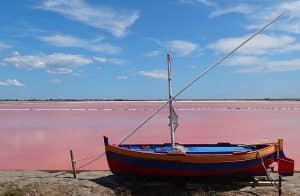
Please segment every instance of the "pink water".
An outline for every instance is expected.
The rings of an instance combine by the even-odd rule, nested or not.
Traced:
[[[92,155],[98,155],[104,151],[102,135],[107,135],[112,143],[118,143],[129,131],[137,126],[145,117],[153,112],[163,102],[56,102],[24,103],[0,102],[0,169],[34,169],[49,170],[70,169],[69,149],[73,149],[76,160]],[[279,138],[284,138],[284,150],[287,155],[295,160],[297,170],[300,170],[300,146],[298,130],[300,126],[300,102],[294,101],[217,101],[212,102],[196,101],[194,102],[177,102],[175,106],[177,110],[180,125],[176,131],[176,141],[180,143],[215,143],[220,142],[243,143],[255,143],[275,141]],[[127,141],[129,143],[161,143],[169,142],[168,113],[164,110],[154,118]],[[108,170],[105,156],[83,169]],[[78,166],[82,165],[86,161],[79,161]]]

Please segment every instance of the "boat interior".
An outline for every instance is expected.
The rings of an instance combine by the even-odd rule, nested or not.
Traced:
[[[244,153],[254,151],[264,148],[268,146],[267,144],[253,145],[241,145],[226,143],[220,143],[216,144],[177,144],[175,145],[175,149],[177,149],[182,152],[188,154],[223,154]],[[119,145],[120,148],[126,149],[139,152],[152,153],[169,153],[175,150],[172,149],[170,142],[165,144],[133,144]]]

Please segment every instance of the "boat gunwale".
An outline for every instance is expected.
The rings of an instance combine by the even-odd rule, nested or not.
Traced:
[[[139,159],[146,159],[150,160],[179,162],[196,163],[211,163],[226,162],[247,161],[257,159],[260,157],[264,157],[273,154],[277,152],[277,143],[266,143],[266,147],[256,150],[249,151],[245,152],[237,153],[234,152],[229,154],[197,154],[175,153],[158,153],[150,152],[136,151],[128,149],[125,149],[121,147],[108,144],[105,147],[106,153],[110,152],[118,154],[124,156],[133,157]],[[246,146],[251,146],[250,144]]]

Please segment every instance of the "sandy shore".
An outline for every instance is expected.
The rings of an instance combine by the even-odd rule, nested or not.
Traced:
[[[73,176],[69,173],[56,172],[34,171],[0,171],[0,195],[174,195],[175,192],[178,195],[269,195],[278,195],[277,189],[272,186],[258,186],[254,188],[246,185],[230,185],[229,183],[217,184],[213,183],[207,184],[201,183],[194,181],[187,181],[183,182],[157,181],[142,180],[136,181],[129,179],[125,180],[119,177],[113,175],[108,171],[90,171],[78,173],[78,179],[73,179]],[[296,173],[293,177],[285,177],[282,186],[282,195],[300,195],[300,173]]]

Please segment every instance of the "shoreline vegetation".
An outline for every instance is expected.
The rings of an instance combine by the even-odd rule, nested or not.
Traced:
[[[37,99],[33,98],[27,99],[1,99],[0,97],[0,102],[47,102],[77,102],[96,101],[130,101],[167,101],[167,99],[124,99],[120,98],[112,99],[105,99],[103,98],[97,99],[91,98],[93,99],[80,99],[74,98],[58,99],[54,98],[44,99]],[[258,99],[260,98],[256,99],[176,99],[176,101],[300,101],[300,98],[266,98]]]

